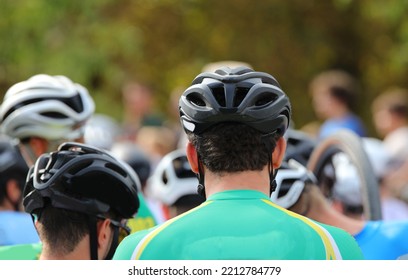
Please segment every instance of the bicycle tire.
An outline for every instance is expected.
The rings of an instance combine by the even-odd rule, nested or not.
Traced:
[[[339,130],[339,131],[326,138],[317,144],[310,156],[307,166],[309,170],[313,172],[318,179],[321,175],[324,167],[328,160],[335,154],[341,152],[345,153],[350,159],[355,166],[361,179],[361,183],[360,185],[362,196],[363,213],[366,220],[381,220],[382,218],[381,204],[379,192],[379,184],[374,173],[374,171],[369,159],[365,151],[360,137],[353,132],[348,130]]]

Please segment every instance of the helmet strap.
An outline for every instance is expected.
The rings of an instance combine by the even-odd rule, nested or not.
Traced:
[[[32,148],[28,142],[26,143],[27,142],[21,143],[20,141],[22,149],[20,149],[21,153],[27,164],[29,166],[33,165],[36,162],[37,158]]]
[[[275,173],[274,172],[272,165],[272,155],[270,155],[270,158],[268,164],[268,169],[270,181],[270,195],[275,191],[277,186],[275,178],[278,171],[277,169]]]
[[[267,150],[268,156],[268,169],[270,182],[269,186],[270,186],[270,195],[275,191],[276,187],[276,183],[275,176],[276,178],[277,169],[275,173],[273,167],[273,160],[272,155],[274,147],[270,141],[270,137],[276,132],[274,132],[264,135],[262,135],[262,141]]]
[[[113,237],[110,248],[106,257],[105,256],[105,260],[111,260],[113,257],[116,249],[119,243],[119,228],[115,226],[113,226]]]
[[[89,215],[88,218],[89,231],[90,241],[90,254],[91,260],[98,260],[98,253],[97,249],[98,245],[97,236],[97,218],[93,216]]]
[[[199,155],[197,151],[198,167],[198,172],[197,177],[199,181],[199,183],[197,189],[197,193],[205,199],[206,199],[206,196],[204,182],[204,171],[202,163]]]

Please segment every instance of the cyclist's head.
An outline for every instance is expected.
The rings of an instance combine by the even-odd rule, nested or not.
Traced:
[[[95,105],[86,88],[78,84],[74,83],[68,78],[64,76],[52,76],[44,74],[40,74],[32,77],[25,81],[13,85],[5,94],[0,110],[0,117],[3,133],[13,138],[24,140],[31,137],[37,137],[52,141],[63,139],[72,140],[83,137],[83,127],[85,123],[93,114]]]
[[[271,201],[284,208],[289,209],[293,207],[299,200],[302,194],[305,190],[306,185],[311,184],[316,184],[317,180],[313,174],[304,166],[298,162],[293,159],[288,160],[290,161],[285,161],[281,166],[276,176],[276,180],[277,184],[276,190],[271,196]],[[305,215],[310,205],[304,208],[305,213],[300,213]]]
[[[225,67],[217,70],[213,73],[202,73],[193,80],[192,84],[183,94],[180,99],[179,106],[181,124],[189,137],[189,141],[195,146],[200,160],[209,170],[215,173],[236,172],[248,170],[261,170],[271,162],[271,155],[277,140],[283,135],[289,126],[291,111],[289,100],[274,77],[266,73],[256,72],[249,68],[241,67],[232,69]],[[203,178],[200,173],[200,186]]]
[[[197,186],[198,182],[196,174],[192,172],[190,165],[187,159],[186,152],[183,150],[176,150],[164,156],[158,164],[148,182],[148,191],[151,196],[157,199],[167,206],[173,206],[182,210],[180,211],[188,210],[198,205],[205,200],[197,194]]]
[[[21,155],[18,151],[16,146],[11,143],[9,139],[0,139],[0,206],[7,200],[9,201],[15,210],[19,210],[22,196],[18,201],[9,196],[10,194],[8,189],[9,181],[13,179],[15,183],[22,195],[25,181],[28,171],[28,167]]]
[[[363,207],[363,197],[360,176],[357,168],[355,165],[347,155],[343,153],[339,153],[333,156],[333,163],[335,180],[333,185],[332,198],[342,203],[345,214],[362,214],[364,210]],[[388,175],[392,167],[392,162],[390,161],[390,157],[381,140],[375,138],[363,137],[361,139],[365,153],[366,153],[373,172],[372,176],[377,178],[379,185],[381,185],[382,180],[387,173]]]
[[[151,174],[152,167],[150,159],[147,153],[144,152],[138,145],[131,142],[115,142],[111,148],[111,153],[116,157],[127,163],[131,168],[135,171],[139,178],[141,183],[142,189],[144,188],[148,179]]]
[[[97,220],[110,219],[114,232],[111,250],[109,254],[110,258],[119,241],[118,235],[123,226],[123,220],[133,217],[139,208],[138,189],[140,183],[135,173],[129,171],[129,167],[109,154],[99,149],[86,145],[68,142],[61,145],[57,151],[42,155],[30,169],[24,191],[23,203],[26,211],[34,216],[41,225],[40,237],[52,246],[69,253],[83,237],[89,233],[92,259],[97,258],[96,227]]]

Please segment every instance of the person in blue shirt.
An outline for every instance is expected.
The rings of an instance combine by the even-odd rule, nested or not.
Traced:
[[[17,147],[6,138],[0,140],[0,246],[23,244],[38,242],[39,238],[32,221],[30,215],[22,211],[22,196],[26,175],[28,171],[28,167],[21,155],[17,151]]]
[[[313,78],[310,84],[309,89],[312,99],[312,104],[317,117],[323,121],[318,132],[318,139],[323,139],[340,129],[348,129],[360,136],[366,136],[366,129],[364,124],[360,117],[354,112],[354,107],[358,97],[359,89],[356,79],[348,73],[342,70],[335,69],[322,72]]]

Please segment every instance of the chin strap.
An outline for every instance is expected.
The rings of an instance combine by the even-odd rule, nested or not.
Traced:
[[[197,189],[197,193],[205,199],[206,199],[206,196],[204,182],[204,172],[200,157],[197,151],[198,167],[199,174],[198,172],[197,177],[199,181],[199,183]]]
[[[118,246],[119,242],[119,228],[115,226],[113,226],[113,237],[109,251],[106,257],[105,256],[105,260],[111,260],[113,258],[115,251]]]
[[[275,173],[273,167],[273,159],[272,157],[273,149],[276,147],[271,143],[269,138],[275,133],[273,132],[274,133],[267,134],[262,136],[262,141],[267,150],[269,159],[268,160],[268,168],[269,176],[270,184],[269,182],[270,188],[270,195],[275,191],[276,187],[277,187],[275,178],[278,170],[277,169]]]
[[[30,145],[27,143],[22,143],[20,144],[23,148],[24,149],[20,149],[22,155],[26,162],[28,166],[34,165],[37,159],[37,157],[34,152]]]
[[[275,178],[277,174],[278,170],[277,169],[275,174],[272,165],[272,157],[271,155],[269,161],[268,165],[268,169],[270,181],[270,195],[275,191],[277,186]]]

